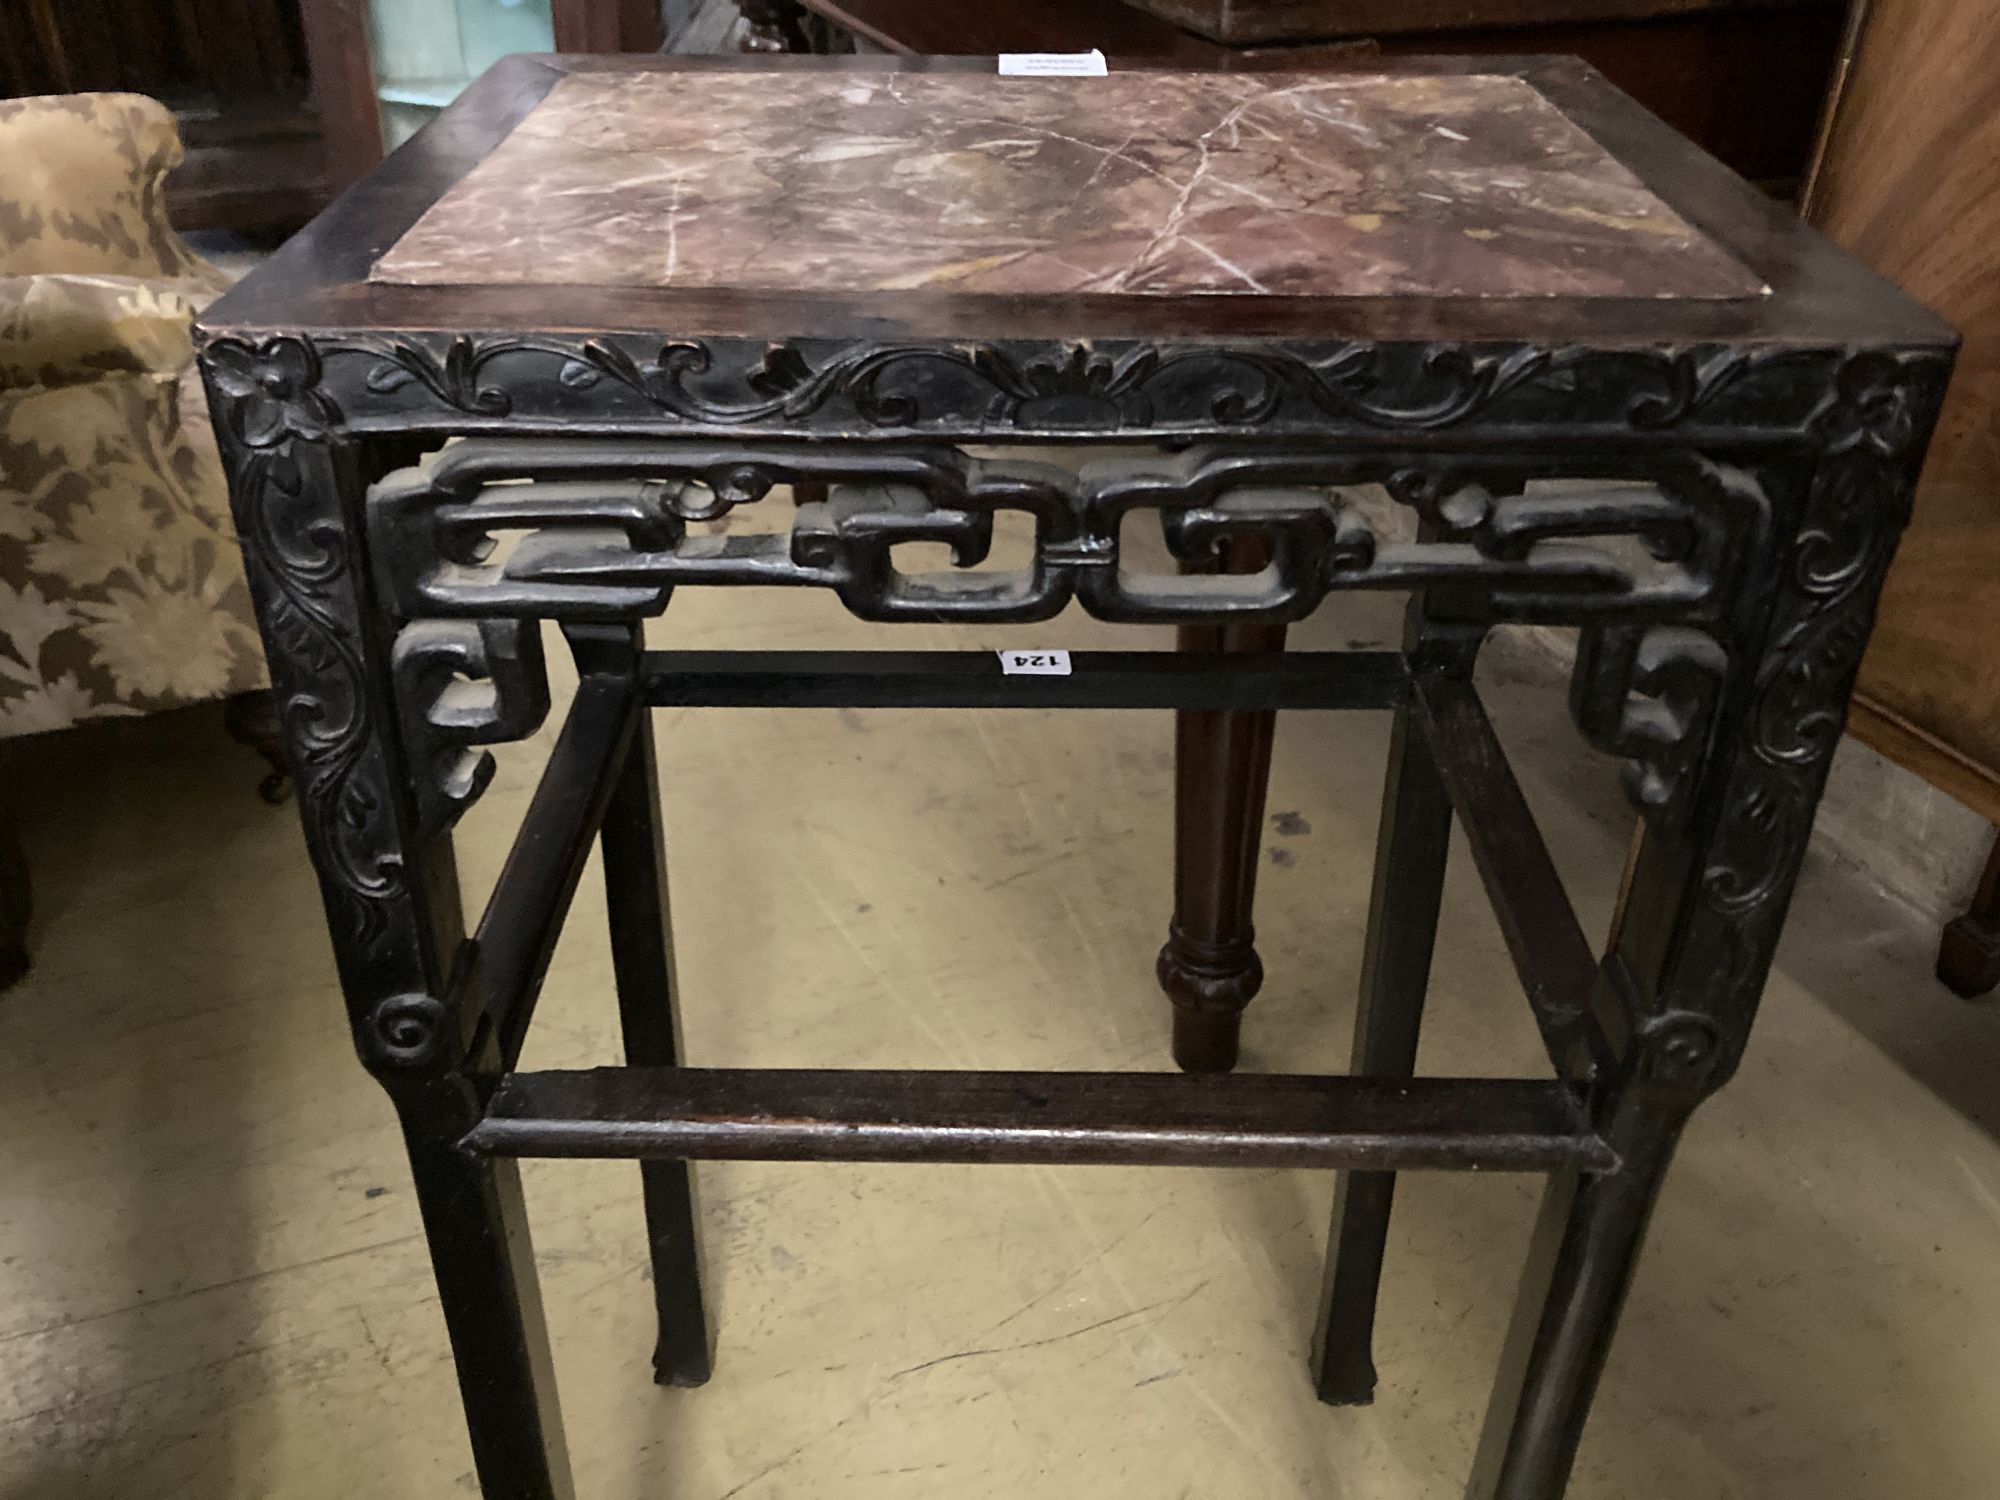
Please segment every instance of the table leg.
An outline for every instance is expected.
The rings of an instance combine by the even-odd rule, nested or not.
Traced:
[[[1226,1072],[1237,1062],[1241,1015],[1262,984],[1263,970],[1254,946],[1252,908],[1276,713],[1181,710],[1176,715],[1175,901],[1169,937],[1157,960],[1158,980],[1174,1007],[1173,1054],[1180,1068],[1190,1072]],[[1179,649],[1194,652],[1270,652],[1284,649],[1283,624],[1187,625],[1179,631]],[[1269,561],[1269,542],[1261,537],[1232,541],[1223,564],[1227,572],[1255,572]]]
[[[1645,1232],[1688,1108],[1665,1104],[1639,1085],[1627,1096],[1622,1165],[1614,1172],[1587,1176],[1572,1172],[1554,1174],[1547,1185],[1467,1494],[1467,1500],[1555,1500],[1563,1494],[1633,1275]]]
[[[573,1500],[562,1422],[555,1407],[553,1369],[516,1161],[474,1156],[457,1142],[482,1115],[469,1082],[450,1078],[418,1093],[396,1091],[416,1191],[457,1370],[483,1500]]]
[[[683,1060],[652,716],[641,714],[609,803],[601,835],[609,924],[627,1063],[636,1066],[678,1066]],[[685,1161],[649,1160],[640,1162],[659,1333],[653,1359],[658,1383],[689,1387],[705,1383],[711,1372],[711,1327],[702,1288],[699,1222],[693,1168]]]
[[[220,442],[296,783],[298,804],[323,897],[351,1031],[363,1062],[388,1093],[400,1116],[464,1403],[475,1466],[485,1500],[569,1500],[573,1493],[517,1167],[463,1151],[458,1142],[480,1118],[498,1066],[466,1051],[478,1031],[461,979],[466,933],[450,832],[423,824],[418,811],[420,781],[433,768],[401,741],[391,622],[359,547],[367,485],[383,473],[396,448],[338,435],[320,421],[265,425],[247,421],[235,397],[211,387]]]
[[[1452,823],[1451,807],[1428,747],[1407,704],[1398,708],[1393,721],[1350,1071],[1360,1076],[1407,1077],[1414,1074],[1422,1012],[1428,984]],[[1371,1345],[1378,1289],[1396,1178],[1392,1172],[1343,1172],[1337,1184],[1318,1319],[1311,1348],[1311,1366],[1320,1400],[1333,1404],[1365,1404],[1372,1399],[1376,1378]]]

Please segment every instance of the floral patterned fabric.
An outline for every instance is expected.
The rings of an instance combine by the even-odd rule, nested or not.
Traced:
[[[0,102],[0,736],[47,731],[93,717],[149,712],[261,687],[266,679],[218,460],[191,361],[189,331],[196,311],[225,284],[169,228],[161,206],[163,178],[181,156],[171,115],[137,95],[90,95]]]

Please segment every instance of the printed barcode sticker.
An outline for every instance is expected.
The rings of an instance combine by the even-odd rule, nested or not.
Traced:
[[[1070,653],[1066,650],[1000,650],[998,654],[1004,675],[1071,675],[1072,671]]]
[[[1080,53],[1037,53],[999,54],[998,73],[1002,76],[1037,76],[1102,77],[1108,74],[1105,56],[1099,48]]]

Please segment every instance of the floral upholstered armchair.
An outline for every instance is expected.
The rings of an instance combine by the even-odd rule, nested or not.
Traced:
[[[219,466],[191,362],[190,325],[197,312],[226,282],[172,231],[164,211],[164,179],[182,155],[176,127],[165,107],[137,95],[99,94],[0,101],[0,739],[65,729],[86,720],[148,713],[262,689],[266,677]],[[0,984],[26,961],[18,951],[26,882],[18,869],[0,873]],[[0,863],[13,841],[0,829]]]

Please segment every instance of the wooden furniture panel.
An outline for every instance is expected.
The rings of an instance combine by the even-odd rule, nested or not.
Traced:
[[[329,179],[335,191],[342,190],[372,169],[383,157],[385,147],[367,0],[299,0],[311,55],[315,98],[325,126]],[[555,51],[584,53],[654,52],[663,44],[657,0],[551,0],[553,44]]]
[[[26,0],[0,7],[0,90],[10,97],[94,91],[130,91],[156,98],[174,108],[189,157],[169,186],[174,221],[180,228],[296,226],[332,196],[320,110],[321,80],[312,75],[318,59],[295,0]]]
[[[660,12],[656,0],[552,0],[556,50],[566,52],[658,52],[663,41]]]
[[[1863,669],[1854,727],[1858,735],[2000,822],[2000,614],[1993,608],[2000,571],[2000,274],[1994,251],[2000,219],[2000,10],[1984,0],[1877,0],[1865,24],[1807,208],[1810,221],[1958,326],[1966,341],[1917,496],[1915,517],[1885,590],[1880,621]]]
[[[1231,45],[1342,36],[1452,30],[1488,26],[1647,19],[1667,15],[1781,8],[1785,0],[1646,0],[1423,0],[1127,0],[1137,6],[1200,34]],[[1839,10],[1838,0],[1811,0],[1818,9]]]
[[[1459,24],[1450,29],[1381,29],[1352,24],[1312,42],[1246,49],[1219,44],[1120,0],[996,0],[973,9],[937,6],[930,0],[745,0],[743,10],[763,50],[800,50],[801,27],[783,18],[806,11],[889,52],[905,55],[988,55],[998,52],[1101,48],[1108,56],[1171,62],[1188,67],[1325,66],[1369,50],[1390,56],[1533,53],[1579,55],[1634,98],[1745,177],[1793,185],[1806,165],[1843,26],[1839,8],[1822,4],[1774,8],[1744,7],[1634,18],[1614,0],[1603,7],[1612,17],[1546,24],[1546,18],[1570,13],[1535,5],[1536,24]]]

